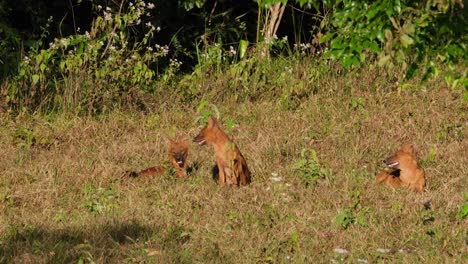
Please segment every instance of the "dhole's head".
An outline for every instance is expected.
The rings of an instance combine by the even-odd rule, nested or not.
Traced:
[[[175,140],[168,138],[169,143],[168,146],[168,151],[170,159],[175,161],[175,162],[180,168],[184,168],[185,166],[188,154],[188,139],[184,137],[184,138],[177,140]]]
[[[199,133],[193,140],[196,144],[203,145],[210,142],[214,142],[216,134],[216,133],[219,129],[219,124],[218,120],[214,117],[213,116],[209,116],[208,121],[208,123]]]
[[[399,170],[404,170],[408,168],[412,168],[417,167],[417,163],[415,153],[414,146],[409,144],[403,146],[391,156],[387,158],[383,161],[387,166],[387,167]]]

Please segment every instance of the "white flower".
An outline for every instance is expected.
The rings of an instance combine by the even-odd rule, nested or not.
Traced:
[[[111,11],[111,8],[110,7],[106,7],[106,11]]]
[[[230,48],[230,51],[229,51],[232,55],[236,55],[237,51],[233,48],[233,46],[228,47]]]
[[[151,52],[153,51],[153,48],[151,47],[147,47],[147,50]]]
[[[349,253],[348,250],[341,248],[335,248],[334,251],[335,252],[339,254],[345,254]]]
[[[65,47],[69,46],[68,45],[68,40],[64,38],[62,39],[60,39],[61,46],[62,45]]]
[[[151,22],[148,22],[144,24],[148,27],[151,27],[152,26]]]
[[[380,248],[379,247],[376,251],[380,253],[389,253],[390,251],[390,249]]]
[[[169,48],[166,44],[164,47],[163,45],[161,52],[162,50],[163,55],[167,55],[169,51]]]
[[[87,31],[85,31],[85,36],[88,40],[89,39],[91,38],[89,32]]]
[[[279,182],[283,179],[280,177],[270,177],[270,180],[275,182]]]
[[[149,9],[154,9],[155,7],[156,6],[152,3],[149,3],[147,7]]]
[[[273,176],[269,178],[271,179],[269,180],[276,182],[282,181],[282,177],[281,176],[280,177],[278,173],[274,172],[270,174]]]
[[[107,12],[104,12],[104,19],[107,21],[111,20],[112,16],[112,14]]]
[[[116,50],[115,46],[112,45],[108,48],[113,51]]]
[[[281,39],[284,41],[288,41],[288,36],[286,35]]]
[[[101,10],[103,8],[101,7],[103,6],[99,5],[97,6],[98,10]]]
[[[170,65],[174,67],[178,67],[177,68],[181,66],[182,64],[182,62],[181,62],[176,59],[170,59]]]
[[[157,28],[156,28],[157,33],[158,32],[162,29],[158,26]]]
[[[55,49],[54,46],[56,45],[52,42],[50,42],[49,45],[50,48]]]

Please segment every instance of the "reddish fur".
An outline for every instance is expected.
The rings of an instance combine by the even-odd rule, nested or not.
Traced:
[[[180,140],[173,140],[169,138],[168,151],[169,160],[172,166],[175,168],[177,177],[181,178],[186,176],[186,162],[188,155],[188,141],[186,137]],[[147,177],[153,177],[161,175],[165,173],[166,169],[162,166],[158,166],[154,167],[150,167],[139,172],[132,172],[130,175],[134,177],[140,176]],[[183,163],[180,165],[176,162],[180,159]]]
[[[188,143],[188,139],[184,137],[184,138],[178,141],[173,140],[169,138],[169,147],[168,149],[169,159],[171,163],[176,170],[176,176],[180,178],[185,176],[187,175],[186,168],[186,163],[188,155],[188,150],[189,146]],[[182,165],[180,165],[176,162],[179,160],[183,161]]]
[[[377,182],[390,186],[398,187],[399,186],[407,187],[415,191],[420,192],[424,191],[425,183],[425,174],[424,170],[417,165],[417,161],[416,156],[413,145],[404,145],[402,148],[395,152],[395,154],[387,158],[384,162],[388,165],[397,164],[390,167],[395,170],[391,172],[383,171],[378,174],[376,178]]]
[[[148,177],[154,177],[162,174],[165,172],[165,168],[162,166],[159,166],[155,167],[151,167],[143,170],[138,173],[137,172],[137,176]]]
[[[209,116],[208,125],[202,129],[198,135],[194,138],[194,142],[202,145],[206,143],[213,145],[219,173],[218,183],[220,186],[229,185],[236,185],[236,186],[249,184],[251,180],[249,170],[245,159],[239,149],[223,130],[221,128],[217,119],[211,116]]]

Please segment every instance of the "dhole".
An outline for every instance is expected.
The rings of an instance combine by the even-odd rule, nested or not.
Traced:
[[[194,139],[197,144],[202,145],[206,143],[211,144],[214,148],[219,174],[218,183],[220,186],[229,185],[246,185],[250,183],[250,173],[246,161],[238,148],[235,144],[221,128],[218,121],[215,117],[210,116],[207,124]]]
[[[180,178],[186,176],[186,162],[188,155],[188,138],[183,138],[179,140],[173,140],[168,138],[169,143],[168,146],[168,152],[169,160],[176,172],[176,176]],[[152,177],[163,174],[167,169],[163,166],[158,166],[154,167],[150,167],[139,172],[133,172],[130,174],[132,177],[143,176]]]
[[[418,192],[422,192],[424,188],[425,184],[425,174],[424,170],[417,165],[416,155],[413,145],[403,145],[402,148],[395,152],[395,154],[389,157],[383,161],[388,168],[394,169],[392,172],[383,171],[377,175],[376,180],[381,183],[391,186],[402,186],[407,187]]]

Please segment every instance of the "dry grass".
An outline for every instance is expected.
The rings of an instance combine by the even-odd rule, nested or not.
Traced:
[[[389,88],[367,89],[368,84],[357,78],[331,83],[290,111],[270,101],[217,104],[223,124],[232,119],[238,126],[228,130],[246,158],[253,175],[253,184],[242,188],[219,188],[211,179],[211,168],[215,164],[211,148],[191,145],[188,162],[198,168],[190,177],[181,180],[166,175],[160,178],[120,178],[126,170],[143,168],[166,162],[164,134],[185,133],[192,137],[197,133],[195,106],[183,108],[179,105],[163,112],[141,115],[117,112],[103,118],[56,117],[50,121],[43,117],[11,118],[3,114],[0,118],[0,209],[0,262],[30,263],[92,261],[100,263],[144,262],[148,263],[267,262],[369,262],[461,262],[467,258],[467,222],[456,215],[465,198],[468,172],[467,107],[459,93],[436,87],[437,83],[427,84],[426,91],[395,91]],[[383,168],[382,159],[407,141],[414,143],[427,176],[427,190],[422,194],[376,185],[373,177]],[[309,175],[318,179],[316,184],[306,184],[304,173],[293,169],[294,164],[303,159],[300,154],[303,149],[315,149],[317,156],[316,167],[327,172]],[[280,181],[271,181],[272,176],[282,177]],[[336,253],[341,249],[347,250],[344,254]],[[431,207],[423,207],[428,200]]]

